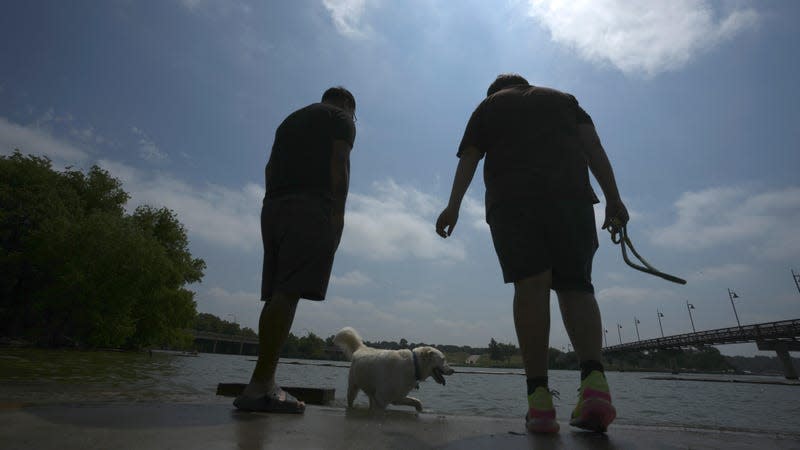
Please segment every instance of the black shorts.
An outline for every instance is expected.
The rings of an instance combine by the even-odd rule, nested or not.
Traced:
[[[528,200],[527,203],[503,204],[493,207],[487,220],[490,226],[492,238],[506,284],[518,281],[551,269],[552,273],[552,289],[557,290],[571,290],[594,293],[591,277],[593,257],[598,245],[593,205],[583,201],[554,201]]]
[[[262,207],[261,218],[261,228],[264,253],[262,274],[261,301],[269,301],[275,292],[294,295],[311,300],[324,300],[332,268],[335,253],[340,241],[343,225],[333,223],[331,202],[319,196],[299,194],[272,199],[265,199]]]

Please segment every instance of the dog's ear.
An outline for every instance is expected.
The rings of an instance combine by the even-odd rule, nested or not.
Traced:
[[[430,362],[432,359],[432,352],[430,348],[428,347],[424,347],[419,350],[419,356],[422,360],[426,362]]]

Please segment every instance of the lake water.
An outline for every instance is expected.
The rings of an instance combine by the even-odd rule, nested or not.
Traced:
[[[0,402],[52,403],[57,402],[113,401],[124,402],[138,401],[201,402],[220,399],[215,395],[217,383],[247,382],[254,364],[254,357],[210,354],[188,357],[157,353],[152,356],[144,353],[57,351],[33,349],[0,349]],[[607,376],[618,415],[616,423],[623,424],[669,426],[791,434],[800,435],[800,386],[653,380],[645,379],[657,374],[608,372]],[[521,370],[472,369],[459,367],[443,387],[430,379],[410,394],[423,402],[424,413],[522,418],[526,411],[525,380]],[[278,383],[288,386],[335,388],[336,392],[334,406],[344,407],[346,403],[347,363],[336,362],[340,367],[323,366],[332,362],[281,360],[277,374]],[[566,422],[577,397],[578,371],[550,371],[550,387],[562,393],[555,402],[559,419]],[[780,377],[735,376],[739,379],[782,381]],[[707,375],[680,375],[684,377],[730,379],[734,377]],[[356,401],[357,406],[366,408],[369,402],[361,392]],[[495,374],[476,374],[469,371],[493,372]]]

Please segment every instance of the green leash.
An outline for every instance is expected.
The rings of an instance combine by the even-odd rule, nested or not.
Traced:
[[[608,229],[611,235],[611,239],[614,244],[620,244],[623,258],[626,264],[635,269],[648,274],[653,275],[678,284],[686,284],[686,280],[660,271],[655,268],[639,255],[628,236],[626,225],[619,225],[619,221],[613,220]],[[643,265],[636,264],[630,260],[627,254],[626,247],[628,247],[633,254]]]

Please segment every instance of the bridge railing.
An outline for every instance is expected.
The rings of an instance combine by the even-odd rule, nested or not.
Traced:
[[[201,339],[221,341],[228,342],[242,342],[250,344],[258,344],[258,338],[249,336],[235,335],[211,332],[199,331],[194,331],[190,331],[196,339]]]
[[[754,342],[764,340],[794,340],[800,337],[800,319],[755,324],[689,333],[625,343],[604,348],[603,351],[609,353],[621,351],[639,350],[663,348],[675,348],[708,345],[730,344],[737,343]]]

